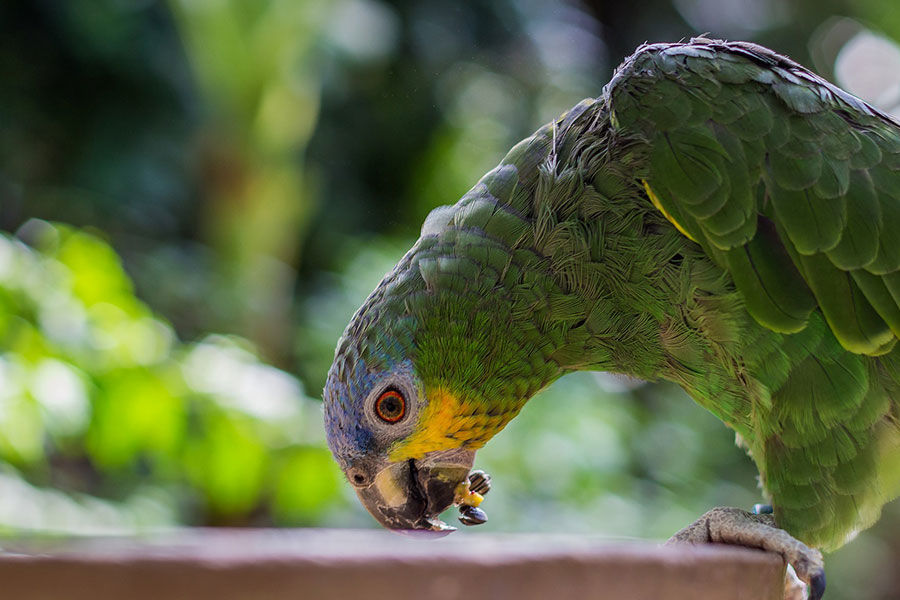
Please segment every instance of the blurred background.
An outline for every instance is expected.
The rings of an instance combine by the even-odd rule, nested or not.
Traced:
[[[453,203],[516,142],[584,97],[598,95],[616,65],[643,41],[673,41],[700,33],[757,41],[792,57],[889,112],[900,112],[900,6],[881,0],[595,0],[582,2],[394,0],[3,0],[0,13],[0,531],[6,535],[131,532],[174,525],[374,527],[332,461],[322,433],[320,395],[336,340],[355,308],[416,237],[425,215],[436,205]],[[663,539],[714,505],[750,506],[760,500],[754,468],[725,427],[670,385],[636,385],[603,375],[577,374],[550,387],[480,453],[478,463],[497,483],[486,506],[493,520],[463,536],[492,531],[558,531]],[[900,502],[893,503],[875,528],[829,558],[829,598],[895,599],[900,561]]]

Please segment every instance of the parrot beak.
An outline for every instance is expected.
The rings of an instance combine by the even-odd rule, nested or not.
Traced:
[[[445,535],[456,529],[438,519],[439,514],[454,504],[458,486],[466,481],[473,464],[475,452],[470,450],[455,449],[428,453],[422,459],[397,462],[388,462],[375,475],[370,484],[355,489],[364,506],[380,524],[391,530],[436,532]]]

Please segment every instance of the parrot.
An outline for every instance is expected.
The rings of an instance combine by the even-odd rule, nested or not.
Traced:
[[[840,547],[879,519],[882,507],[900,494],[900,139],[899,122],[781,54],[757,44],[698,37],[686,42],[643,44],[617,68],[598,98],[585,99],[519,143],[454,205],[435,208],[424,221],[419,238],[358,309],[338,342],[323,394],[326,442],[362,503],[379,523],[392,530],[451,531],[437,515],[473,494],[466,489],[476,452],[509,423],[534,394],[567,373],[589,369],[675,384],[734,431],[759,470],[759,483],[771,510],[714,509],[673,537],[675,541],[753,546],[781,553],[816,599],[825,591],[822,554]]]

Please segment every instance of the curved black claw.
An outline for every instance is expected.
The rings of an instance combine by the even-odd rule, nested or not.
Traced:
[[[824,570],[821,570],[811,577],[809,583],[809,600],[820,600],[824,594],[826,586],[826,578]]]

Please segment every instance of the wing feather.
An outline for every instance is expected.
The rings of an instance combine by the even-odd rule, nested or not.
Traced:
[[[900,269],[900,126],[889,117],[782,56],[754,44],[700,39],[687,44],[660,44],[643,47],[620,68],[605,91],[616,127],[645,136],[651,145],[647,183],[666,212],[731,273],[752,317],[775,331],[797,331],[808,318],[806,299],[815,298],[837,340],[850,352],[879,356],[896,332],[891,320],[900,307],[883,279]],[[777,247],[769,255],[761,254],[758,218],[771,219],[779,235],[764,241]],[[753,257],[767,257],[765,277],[754,271]],[[800,292],[800,299],[785,310],[785,299]],[[863,270],[877,280],[853,272]]]

